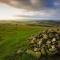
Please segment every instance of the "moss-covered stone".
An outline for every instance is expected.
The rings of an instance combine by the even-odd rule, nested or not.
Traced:
[[[33,54],[31,55],[35,54],[35,56],[40,57],[38,56],[47,55],[45,54],[49,55],[53,55],[59,52],[58,48],[55,46],[59,46],[60,45],[59,41],[60,43],[60,34],[57,32],[53,30],[49,29],[50,30],[47,30],[38,34],[34,36],[31,36],[33,37],[29,39],[29,44],[30,50],[30,54]],[[31,47],[30,48],[30,46],[31,46]],[[29,54],[29,51],[28,52]]]

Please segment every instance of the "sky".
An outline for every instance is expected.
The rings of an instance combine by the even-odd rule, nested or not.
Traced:
[[[12,20],[25,19],[34,19],[39,20],[37,19],[42,20],[40,19],[45,20],[47,20],[45,19],[50,20],[60,20],[60,0],[0,0],[0,20],[10,20],[14,19]]]

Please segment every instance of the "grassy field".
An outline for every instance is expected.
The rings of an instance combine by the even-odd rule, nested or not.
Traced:
[[[16,57],[16,54],[15,54],[18,49],[20,49],[20,48],[27,48],[27,45],[28,43],[26,41],[28,39],[28,37],[30,37],[31,35],[34,35],[34,34],[38,33],[44,30],[49,28],[52,28],[52,27],[41,27],[41,26],[27,26],[27,25],[19,25],[19,24],[0,24],[0,60],[36,60],[33,57],[29,56],[27,54],[25,55],[23,54],[23,56],[17,55],[17,57]],[[21,57],[22,59],[19,58]],[[56,29],[56,27],[54,29]],[[58,26],[57,28],[59,28]],[[16,59],[15,58],[16,58]]]

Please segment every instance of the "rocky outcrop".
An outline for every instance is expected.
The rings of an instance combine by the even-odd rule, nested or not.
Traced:
[[[46,55],[53,55],[57,53],[59,53],[60,45],[60,34],[56,31],[49,29],[51,30],[47,30],[36,35],[31,37],[30,39],[29,37],[29,43],[28,41],[29,45],[29,48],[27,49],[27,53],[37,57],[39,57],[43,55],[45,56]]]

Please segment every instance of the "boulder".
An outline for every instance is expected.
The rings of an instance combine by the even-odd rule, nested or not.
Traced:
[[[51,29],[44,31],[40,33],[35,35],[35,36],[33,36],[32,38],[30,38],[28,43],[29,43],[30,50],[33,51],[35,53],[35,56],[39,56],[39,57],[43,55],[46,55],[47,54],[47,55],[54,55],[54,54],[59,53],[59,50],[58,48],[60,44],[60,33],[58,33],[58,32]],[[30,44],[32,47],[30,47]],[[32,44],[32,45],[31,44]],[[33,55],[33,54],[32,55]],[[39,55],[40,54],[40,55]]]

